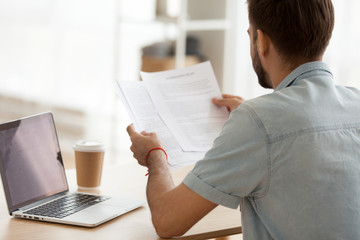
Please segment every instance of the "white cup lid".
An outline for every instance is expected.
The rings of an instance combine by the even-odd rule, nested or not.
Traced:
[[[81,141],[77,141],[75,145],[73,145],[73,149],[77,151],[90,152],[105,152],[105,146],[102,142],[91,140],[79,140]]]

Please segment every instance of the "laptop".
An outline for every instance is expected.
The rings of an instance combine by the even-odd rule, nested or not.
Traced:
[[[70,192],[68,185],[52,113],[48,112],[0,124],[0,172],[9,213],[12,216],[27,219],[74,225],[88,227],[94,227],[144,205],[144,199],[129,199],[76,192]]]

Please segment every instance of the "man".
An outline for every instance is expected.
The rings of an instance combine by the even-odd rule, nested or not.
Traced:
[[[131,125],[127,128],[132,142],[131,150],[140,164],[149,167],[149,176],[147,188],[147,196],[155,229],[160,236],[167,237],[182,235],[199,220],[219,204],[236,209],[240,204],[244,239],[360,239],[360,91],[335,85],[330,70],[321,60],[331,37],[334,24],[334,12],[331,0],[248,0],[250,42],[253,65],[261,86],[274,89],[273,93],[245,102],[240,98],[225,94],[223,99],[215,99],[214,103],[220,106],[225,106],[232,111],[220,134],[203,160],[198,162],[180,185],[174,187],[167,164],[165,151],[160,150],[161,144],[153,133],[136,133]]]

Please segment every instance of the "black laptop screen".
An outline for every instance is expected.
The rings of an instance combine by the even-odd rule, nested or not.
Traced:
[[[0,125],[0,169],[4,188],[10,213],[14,210],[33,202],[60,192],[66,191],[68,188],[56,132],[51,112],[3,124]]]

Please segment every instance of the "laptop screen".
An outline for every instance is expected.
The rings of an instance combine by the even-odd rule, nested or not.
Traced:
[[[14,210],[26,205],[44,198],[67,190],[68,187],[64,170],[62,158],[56,132],[53,118],[51,112],[42,114],[6,123],[0,125],[0,170],[9,210],[10,214]]]

